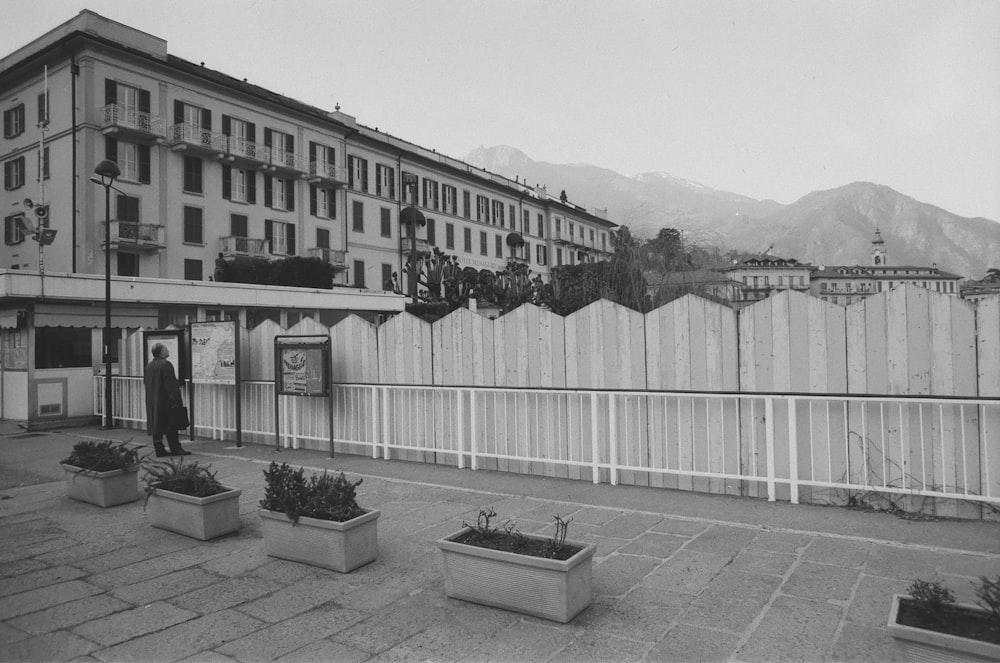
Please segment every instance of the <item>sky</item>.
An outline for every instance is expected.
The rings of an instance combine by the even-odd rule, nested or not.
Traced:
[[[811,0],[805,1],[613,0],[0,0],[0,51],[6,54],[87,9],[167,40],[169,53],[330,111],[338,104],[363,124],[460,159],[479,146],[511,145],[538,162],[592,164],[627,175],[663,171],[717,189],[788,204],[810,192],[868,180],[963,216],[1000,219],[1000,0]]]

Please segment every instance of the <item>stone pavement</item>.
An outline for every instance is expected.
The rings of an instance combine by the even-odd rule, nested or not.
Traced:
[[[66,499],[59,462],[80,437],[149,440],[137,431],[78,428],[44,433],[0,430],[0,661],[835,661],[893,661],[902,659],[884,630],[891,594],[903,591],[911,579],[940,577],[964,600],[973,602],[970,579],[1000,573],[1000,527],[997,523],[905,520],[884,514],[547,478],[340,455],[332,460],[322,453],[200,440],[185,443],[195,461],[211,464],[224,484],[242,489],[240,534],[205,543],[150,527],[141,502],[104,509]],[[596,542],[593,604],[567,626],[446,598],[435,540],[456,530],[486,505],[514,520],[521,531],[551,533],[553,514],[573,518],[569,538]],[[342,471],[365,480],[358,490],[362,507],[380,509],[378,560],[347,575],[264,556],[257,504],[263,493],[262,469],[272,460]]]

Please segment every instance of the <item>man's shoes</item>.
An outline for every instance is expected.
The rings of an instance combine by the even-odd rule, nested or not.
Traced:
[[[165,451],[158,451],[154,453],[157,458],[167,457],[171,456],[171,454]]]
[[[176,456],[184,456],[189,455],[192,453],[189,451],[185,450],[181,450],[177,452],[173,452],[169,455]]]

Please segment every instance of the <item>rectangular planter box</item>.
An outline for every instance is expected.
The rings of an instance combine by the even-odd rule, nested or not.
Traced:
[[[349,572],[376,559],[378,550],[377,523],[380,513],[377,509],[345,522],[338,522],[301,517],[296,525],[283,513],[260,509],[266,555],[303,563],[344,573]]]
[[[887,629],[905,655],[906,660],[951,663],[966,663],[1000,661],[1000,645],[978,641],[896,623],[901,600],[910,597],[902,595],[895,595],[892,602]],[[974,610],[980,610],[977,606],[959,604],[955,607],[962,607]]]
[[[181,494],[156,488],[150,496],[147,505],[151,524],[156,527],[205,541],[238,531],[241,525],[239,510],[240,489],[231,489],[219,494],[201,498]]]
[[[592,559],[597,545],[568,541],[565,544],[583,548],[568,560],[556,560],[529,556],[458,543],[454,540],[472,529],[466,528],[436,542],[443,554],[446,596],[514,611],[563,623],[568,622],[591,603]],[[545,537],[524,534],[528,538],[545,541]]]
[[[105,472],[98,472],[81,469],[71,465],[61,464],[66,473],[67,497],[102,507],[107,507],[138,501],[141,495],[138,482],[139,464],[124,470],[113,470]]]

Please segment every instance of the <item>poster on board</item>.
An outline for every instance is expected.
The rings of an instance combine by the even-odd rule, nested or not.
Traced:
[[[143,367],[153,359],[152,350],[157,344],[163,344],[169,352],[167,360],[173,367],[178,381],[188,380],[186,357],[183,341],[183,330],[167,330],[152,330],[144,332],[143,336],[144,362]]]
[[[191,350],[191,376],[194,383],[236,384],[237,340],[237,323],[233,321],[219,321],[215,322],[196,322],[190,324]]]
[[[304,342],[292,337],[277,337],[276,342],[276,374],[278,381],[278,393],[282,395],[309,396],[326,396],[329,392],[328,366],[330,361],[328,343],[316,342]]]

